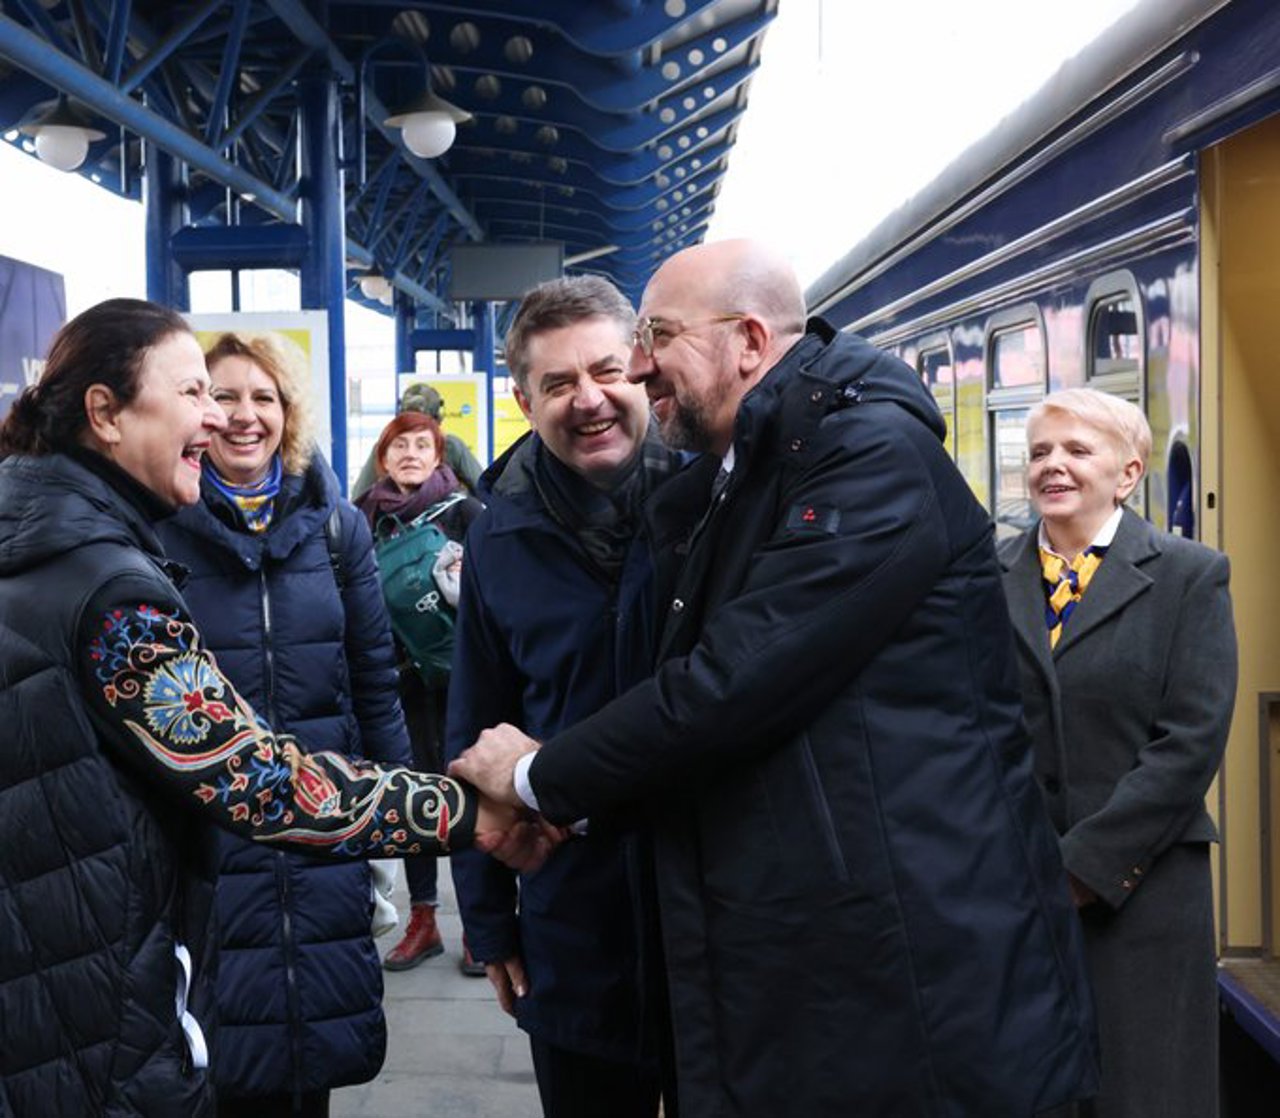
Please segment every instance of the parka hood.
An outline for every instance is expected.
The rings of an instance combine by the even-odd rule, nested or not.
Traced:
[[[748,442],[760,416],[773,410],[775,397],[782,392],[791,375],[812,379],[835,389],[831,410],[857,403],[891,403],[903,409],[933,432],[940,441],[946,438],[946,424],[936,404],[919,375],[899,358],[880,350],[858,335],[838,331],[823,319],[815,317],[808,321],[805,334],[745,397],[739,412],[736,439]]]
[[[89,544],[110,542],[141,548],[159,561],[163,553],[154,529],[138,509],[93,471],[65,454],[13,455],[0,462],[0,576],[11,576],[41,564],[73,548]]]

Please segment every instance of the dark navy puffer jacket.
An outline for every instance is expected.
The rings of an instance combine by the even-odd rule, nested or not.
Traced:
[[[408,744],[398,697],[393,647],[365,518],[338,495],[336,479],[327,465],[316,459],[303,477],[286,475],[271,527],[260,537],[239,528],[238,513],[206,481],[202,501],[162,526],[166,552],[192,570],[183,595],[225,674],[276,731],[295,734],[310,746],[386,762],[409,763]],[[221,949],[217,990],[220,1028],[212,1067],[220,1096],[312,1091],[369,1080],[381,1068],[385,1049],[381,969],[372,939],[370,876],[366,863],[337,863],[274,851],[219,833],[210,837],[220,849],[217,901]],[[341,598],[326,541],[325,522],[338,507],[344,589]]]

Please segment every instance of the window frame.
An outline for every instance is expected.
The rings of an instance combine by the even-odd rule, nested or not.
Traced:
[[[916,342],[915,369],[943,416],[946,426],[946,444],[953,461],[956,456],[956,432],[958,397],[955,357],[955,349],[949,332],[942,331],[920,337]],[[923,362],[926,355],[945,351],[948,366],[951,370],[950,397],[950,409],[944,409],[933,389],[924,376]]]
[[[1028,410],[1045,397],[1050,376],[1048,337],[1041,308],[1036,303],[1023,303],[989,315],[984,326],[983,350],[985,401],[985,430],[987,446],[986,463],[988,479],[988,507],[999,537],[1001,524],[1017,524],[1000,518],[998,506],[999,494],[999,472],[997,468],[996,418],[999,413],[1007,411]],[[997,339],[1000,334],[1011,332],[1016,328],[1029,326],[1036,330],[1041,344],[1042,368],[1040,383],[1007,387],[997,387],[994,360]],[[1025,487],[1025,468],[1022,481]]]
[[[1092,282],[1087,290],[1084,302],[1084,330],[1085,384],[1134,403],[1146,412],[1146,381],[1149,356],[1147,327],[1145,308],[1136,279],[1127,269],[1104,274]],[[1100,305],[1121,296],[1127,297],[1133,305],[1139,345],[1138,366],[1136,370],[1097,372],[1095,316]]]

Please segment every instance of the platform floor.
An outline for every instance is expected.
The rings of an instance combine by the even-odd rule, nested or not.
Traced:
[[[387,1059],[381,1074],[370,1084],[334,1091],[331,1102],[331,1118],[540,1118],[541,1113],[526,1037],[497,1006],[487,979],[462,976],[459,969],[461,928],[446,862],[441,864],[439,921],[446,945],[446,953],[405,972],[384,972],[386,1013],[389,1033]],[[401,913],[401,930],[407,920],[407,897],[402,874],[394,898]],[[382,955],[399,939],[400,928],[377,940]]]
[[[1280,959],[1238,958],[1224,958],[1220,965],[1227,971],[1255,998],[1262,1003],[1273,1017],[1280,1021]]]

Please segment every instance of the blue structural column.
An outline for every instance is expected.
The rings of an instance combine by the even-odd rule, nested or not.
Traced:
[[[396,399],[398,404],[400,394],[399,387],[399,374],[413,372],[416,367],[416,354],[412,340],[415,323],[416,312],[413,299],[397,289],[394,294],[395,348]]]
[[[493,456],[495,423],[494,410],[495,343],[495,324],[494,303],[487,301],[472,303],[474,336],[473,351],[473,371],[484,374],[487,423],[487,453],[491,461]]]
[[[340,111],[338,81],[330,71],[308,73],[299,78],[301,169],[301,224],[307,236],[307,251],[301,270],[301,301],[303,309],[322,309],[328,311],[329,394],[332,441],[330,460],[344,494],[348,488],[347,421],[344,306],[345,302],[345,208],[339,156]]]
[[[189,284],[186,271],[179,266],[172,250],[173,238],[184,226],[184,185],[181,162],[148,141],[145,153],[145,233],[147,297],[154,302],[184,311],[190,310]]]

